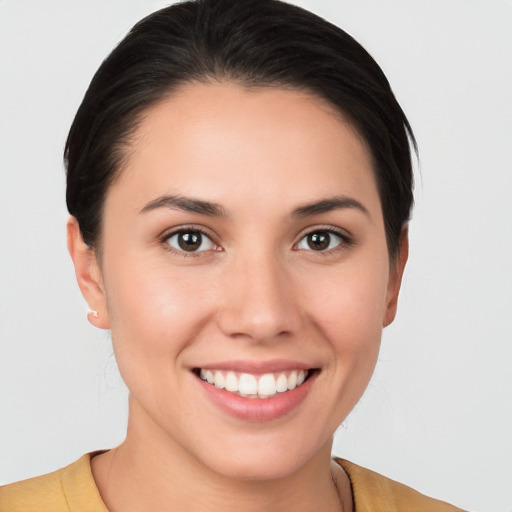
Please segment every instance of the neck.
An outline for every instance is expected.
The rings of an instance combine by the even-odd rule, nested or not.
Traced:
[[[148,433],[147,428],[141,429],[139,423],[130,422],[126,439],[119,447],[94,458],[91,463],[94,477],[101,495],[110,512],[136,512],[150,510],[192,510],[214,512],[227,512],[243,510],[249,512],[265,510],[307,512],[322,510],[332,512],[350,512],[352,498],[349,481],[342,469],[330,460],[331,443],[323,447],[321,451],[296,470],[279,478],[263,479],[236,479],[214,471],[165,435],[156,431]]]

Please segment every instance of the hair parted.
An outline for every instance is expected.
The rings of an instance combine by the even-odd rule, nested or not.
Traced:
[[[389,254],[392,259],[398,252],[402,227],[409,219],[413,201],[413,179],[410,141],[416,150],[415,139],[407,119],[396,99],[382,70],[365,49],[343,30],[304,9],[276,0],[192,0],[175,4],[157,11],[138,22],[98,69],[82,101],[68,135],[64,156],[67,173],[67,208],[78,221],[84,242],[97,250],[101,237],[102,210],[107,191],[119,173],[134,133],[143,114],[151,107],[187,83],[215,81],[234,81],[243,86],[295,88],[306,91],[328,102],[355,126],[366,142],[372,154],[376,179],[382,206]]]

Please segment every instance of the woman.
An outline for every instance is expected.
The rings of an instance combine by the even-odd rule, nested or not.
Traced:
[[[380,68],[358,43],[338,28],[301,9],[275,1],[208,0],[178,4],[157,12],[138,23],[98,70],[77,113],[66,144],[68,224],[68,245],[82,293],[90,307],[89,320],[94,326],[111,331],[118,366],[130,392],[127,439],[116,449],[88,454],[64,470],[0,489],[1,511],[38,510],[136,511],[141,510],[354,510],[458,510],[346,461],[331,458],[332,435],[363,394],[375,367],[383,327],[393,322],[408,249],[407,226],[412,204],[411,129]]]

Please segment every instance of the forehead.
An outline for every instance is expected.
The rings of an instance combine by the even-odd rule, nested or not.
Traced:
[[[207,195],[209,199],[222,203],[235,194],[243,200],[254,201],[258,198],[269,201],[279,198],[284,202],[283,191],[291,202],[303,202],[333,194],[333,187],[337,188],[336,192],[375,196],[376,188],[370,152],[365,142],[353,126],[323,100],[302,91],[267,87],[249,88],[233,83],[193,84],[185,86],[146,112],[139,125],[127,154],[120,178],[113,186],[112,192],[128,183],[142,201],[161,194]]]

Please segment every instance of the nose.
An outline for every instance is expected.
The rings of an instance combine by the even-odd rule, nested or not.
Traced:
[[[274,255],[252,255],[244,257],[232,262],[224,277],[223,290],[221,302],[218,312],[218,323],[220,328],[225,335],[249,339],[253,342],[261,344],[271,342],[279,338],[292,336],[300,330],[302,321],[296,286],[285,263],[281,262]]]

